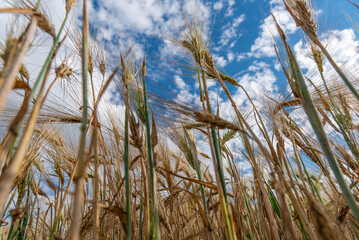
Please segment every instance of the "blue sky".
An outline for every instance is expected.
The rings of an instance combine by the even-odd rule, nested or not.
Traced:
[[[262,90],[268,92],[278,92],[286,80],[278,66],[274,52],[272,36],[275,32],[269,12],[272,11],[288,35],[290,42],[300,56],[304,72],[309,69],[310,62],[305,56],[304,47],[305,39],[300,29],[296,27],[293,21],[284,8],[282,1],[278,0],[215,0],[211,1],[189,0],[104,0],[102,1],[92,1],[90,8],[90,14],[93,27],[99,36],[106,38],[113,46],[112,51],[117,59],[118,45],[122,46],[124,42],[137,51],[138,59],[146,54],[149,64],[149,77],[155,82],[160,82],[173,90],[177,89],[177,93],[180,98],[196,101],[198,89],[197,90],[192,76],[187,73],[177,65],[170,65],[168,60],[172,60],[176,57],[181,57],[176,49],[166,44],[162,38],[166,38],[171,30],[181,23],[184,13],[193,14],[193,10],[207,22],[207,33],[212,39],[211,45],[216,63],[245,86],[249,88],[253,95],[259,95]],[[334,38],[339,40],[345,32],[340,32],[352,28],[346,15],[348,13],[355,17],[358,10],[347,1],[324,0],[314,2],[318,23],[319,35],[323,35],[322,40]],[[348,41],[353,44],[356,52],[357,48],[354,36]],[[214,93],[221,93],[215,85],[211,85]],[[345,37],[350,38],[351,31]]]
[[[178,65],[170,63],[177,57],[184,57],[179,51],[165,40],[170,32],[183,23],[183,17],[184,13],[190,14],[194,12],[205,20],[207,33],[212,39],[211,46],[216,64],[243,85],[258,106],[263,106],[263,102],[267,100],[264,94],[277,98],[286,80],[275,56],[273,45],[273,36],[276,32],[272,24],[272,20],[269,14],[271,10],[288,36],[289,41],[295,52],[304,73],[315,82],[317,76],[310,71],[314,65],[308,54],[306,46],[306,41],[300,29],[296,27],[292,19],[286,11],[281,0],[146,0],[91,0],[89,4],[89,13],[92,30],[96,32],[97,38],[101,39],[107,43],[112,65],[118,64],[120,51],[124,52],[124,45],[135,50],[139,61],[145,54],[147,58],[149,89],[153,91],[158,90],[160,85],[170,89],[166,94],[175,99],[199,104],[199,91],[194,77]],[[328,48],[333,57],[339,64],[349,69],[353,66],[359,66],[359,45],[355,38],[356,32],[345,14],[350,14],[354,19],[358,17],[359,10],[346,0],[316,0],[315,7],[320,39],[325,43],[329,43]],[[52,40],[40,33],[38,39],[39,45],[29,53],[25,61],[31,76],[36,76],[41,62],[46,56]],[[219,104],[221,116],[230,120],[233,114],[231,106],[220,87],[214,80],[209,85],[209,92],[213,106]],[[44,8],[52,20],[57,31],[65,13],[64,0],[42,0]],[[237,88],[230,88],[232,95],[238,106],[244,107],[247,103],[245,94]],[[103,102],[114,105],[114,100],[120,97],[114,93],[104,96]],[[238,141],[229,142],[231,148],[236,156],[240,157]],[[2,14],[0,18],[1,25],[6,27],[11,20],[10,15]],[[81,19],[81,0],[74,10],[74,17]],[[334,74],[330,65],[325,62],[325,73],[329,76]],[[10,1],[0,0],[0,7],[8,6]],[[0,38],[5,39],[6,31],[0,31]],[[248,165],[244,164],[242,168],[249,169]],[[57,59],[56,64],[60,63],[62,59]],[[307,122],[301,123],[309,128]],[[300,111],[296,120],[300,120]]]
[[[285,10],[281,0],[110,0],[90,0],[89,5],[90,19],[93,32],[96,32],[97,38],[107,41],[110,54],[113,58],[113,66],[117,63],[120,50],[124,52],[124,44],[135,50],[139,60],[146,54],[150,81],[160,83],[175,91],[176,97],[195,102],[198,97],[198,91],[193,77],[187,73],[177,65],[169,64],[175,57],[182,57],[175,48],[164,41],[170,32],[183,22],[184,13],[190,14],[194,12],[205,20],[208,34],[212,40],[211,44],[216,64],[246,87],[253,97],[261,95],[262,91],[270,93],[278,92],[286,81],[278,65],[274,52],[272,34],[276,33],[269,13],[272,11],[287,34],[290,42],[296,52],[305,73],[310,69],[311,62],[305,50],[305,40],[302,33]],[[357,17],[358,10],[349,1],[319,0],[314,3],[317,17],[319,34],[325,43],[329,39],[332,44],[328,46],[335,60],[342,64],[349,60],[355,63],[359,52],[359,47],[354,37],[356,33],[346,16],[348,12],[353,18]],[[64,0],[43,0],[42,4],[58,30],[64,15]],[[39,51],[33,52],[28,58],[30,72],[36,72],[38,67],[35,63],[44,56],[51,41],[47,36],[40,36]],[[221,95],[220,87],[212,82],[210,89],[214,100]],[[79,1],[73,13],[79,20],[81,17],[81,1]],[[2,14],[0,19],[5,27],[10,20],[8,15]],[[241,94],[233,90],[239,105],[244,98]],[[228,115],[226,107],[227,103],[224,99],[222,103],[224,116]],[[12,1],[0,0],[0,6],[8,6]],[[1,39],[5,38],[6,31],[1,31],[0,35]]]
[[[303,34],[286,11],[281,0],[215,0],[211,1],[187,0],[124,0],[120,1],[110,0],[104,0],[100,2],[93,2],[92,15],[97,31],[102,31],[112,43],[119,38],[127,43],[131,43],[140,58],[145,54],[147,56],[150,82],[149,86],[152,91],[158,90],[158,86],[162,85],[172,90],[171,94],[165,93],[174,99],[200,105],[198,87],[193,72],[191,75],[178,65],[169,63],[172,59],[185,57],[178,50],[163,40],[173,28],[181,24],[184,13],[193,14],[193,8],[196,14],[205,20],[207,28],[207,33],[211,40],[215,63],[244,86],[257,105],[263,107],[262,103],[267,100],[264,93],[276,99],[286,81],[275,55],[273,37],[276,33],[270,13],[273,13],[286,33],[298,59],[304,73],[316,83],[318,77],[310,71],[314,66],[306,46],[306,40]],[[356,33],[346,14],[350,15],[355,19],[359,10],[347,1],[321,0],[314,3],[315,14],[317,18],[319,36],[324,43],[328,43],[328,48],[334,58],[339,64],[350,68],[359,62],[359,47],[355,37]],[[219,84],[211,81],[209,91],[213,107],[219,104],[221,116],[230,120],[233,115],[231,106]],[[242,108],[248,104],[246,96],[240,89],[230,87],[232,95],[237,104]],[[229,143],[234,155],[241,159],[238,140]],[[296,120],[308,129],[312,129],[307,121],[302,121],[303,112],[298,111]],[[325,62],[325,74],[334,75],[332,68]],[[246,163],[242,162],[243,171],[251,169]]]

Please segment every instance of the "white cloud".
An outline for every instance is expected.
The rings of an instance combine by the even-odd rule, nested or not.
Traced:
[[[239,53],[241,54],[238,54],[236,58],[237,62],[239,62],[247,57],[247,54],[243,53]]]
[[[238,77],[238,82],[246,89],[250,96],[254,98],[263,92],[267,92],[273,93],[276,88],[275,84],[276,82],[276,77],[269,65],[263,62],[254,62],[252,66],[248,68],[250,72],[245,74]]]
[[[251,49],[247,56],[251,57],[259,58],[264,57],[274,57],[275,53],[273,45],[274,43],[273,36],[277,36],[277,31],[273,19],[271,15],[267,16],[259,28],[259,35],[257,39],[255,39],[254,43],[251,47]],[[271,0],[270,2],[272,6],[271,11],[286,34],[290,34],[294,33],[297,29],[294,21],[290,15],[286,10],[282,2],[278,0]]]
[[[277,79],[270,65],[264,62],[256,61],[248,68],[247,72],[237,74],[234,76],[240,85],[242,85],[252,99],[256,106],[261,107],[263,102],[262,101],[264,96],[263,93],[267,93],[269,95],[274,96],[277,91],[276,81]],[[236,91],[232,95],[233,98],[237,105],[242,108],[248,105],[248,98],[241,88],[236,88]],[[230,120],[234,114],[231,104],[227,99],[226,101],[220,102],[221,115],[226,119]]]
[[[117,31],[121,32],[121,35],[125,35],[127,30],[133,34],[137,33],[144,34],[148,36],[158,36],[159,33],[171,26],[167,25],[174,19],[181,17],[184,13],[191,14],[194,8],[196,10],[195,14],[202,15],[209,15],[210,11],[207,6],[198,0],[186,0],[182,1],[178,0],[123,0],[119,1],[113,0],[104,0],[95,7],[93,6],[90,13],[93,17],[93,22],[101,27],[116,29]]]
[[[215,63],[221,67],[222,67],[226,66],[228,62],[227,61],[225,58],[225,57],[214,54],[213,53],[213,58]]]
[[[350,73],[353,69],[357,68],[359,61],[359,44],[356,39],[355,34],[353,29],[345,29],[341,30],[331,30],[320,36],[321,41],[325,44],[328,51],[336,63],[347,73],[349,77],[352,77]],[[311,71],[316,68],[316,66],[310,54],[310,47],[308,43],[304,43],[302,39],[294,45],[294,51],[301,67],[304,73],[306,72],[310,74],[310,78],[314,81],[321,81],[318,71]],[[325,76],[328,77],[335,71],[323,54],[324,59],[324,63],[323,67]]]
[[[242,14],[237,17],[232,19],[225,25],[220,29],[221,34],[220,35],[218,41],[214,47],[213,48],[215,54],[214,55],[215,62],[220,66],[223,67],[230,63],[235,59],[237,59],[238,53],[235,52],[230,49],[234,48],[237,41],[241,36],[242,35],[239,29],[240,24],[245,20],[245,14]],[[226,52],[226,56],[222,54]]]
[[[229,63],[233,61],[235,57],[234,53],[233,52],[229,52],[227,55],[227,58]]]
[[[219,45],[217,48],[218,51],[222,50],[224,48],[228,49],[228,47],[234,47],[234,45],[230,45],[234,42],[232,41],[236,41],[241,35],[239,30],[238,29],[239,25],[245,20],[245,14],[241,14],[240,16],[234,19],[233,19],[221,29],[221,34],[218,41]]]
[[[175,82],[176,86],[180,89],[185,89],[186,87],[186,85],[184,81],[180,76],[176,75],[175,76]]]
[[[221,1],[219,1],[215,3],[213,7],[215,11],[216,10],[221,10],[223,7],[223,2]]]

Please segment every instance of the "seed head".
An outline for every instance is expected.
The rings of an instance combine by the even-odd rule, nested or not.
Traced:
[[[0,57],[3,61],[5,66],[10,62],[13,56],[19,48],[19,42],[17,38],[15,38],[9,37],[6,41],[5,46],[3,46],[1,50]]]
[[[64,63],[63,62],[60,66],[55,69],[56,77],[64,79],[68,79],[72,74],[73,73],[73,69]]]
[[[94,63],[91,53],[89,57],[88,70],[89,74],[92,75],[94,70]]]
[[[312,10],[310,9],[309,8],[306,0],[283,0],[284,4],[287,10],[290,14],[296,23],[296,25],[301,27],[302,29],[306,34],[313,42],[317,44],[319,42],[318,38],[317,33],[316,23],[314,21],[312,17]]]
[[[78,0],[66,0],[66,14],[70,14],[69,13],[74,6],[76,5],[77,1]]]
[[[145,56],[142,63],[141,72],[143,77],[145,77],[146,73],[146,61]]]
[[[224,81],[228,83],[233,85],[238,86],[238,82],[232,77],[222,73],[219,73],[219,75],[222,79]]]
[[[105,61],[101,61],[99,65],[99,68],[102,75],[104,76],[106,72],[107,65]]]
[[[29,81],[30,75],[29,77],[29,73],[26,67],[22,64],[19,71],[20,75],[25,78],[25,79]]]
[[[51,23],[46,15],[38,11],[34,12],[34,15],[38,17],[38,26],[43,32],[47,33],[53,37],[54,39],[55,37],[55,29],[53,24],[51,24]]]
[[[125,61],[121,53],[120,55],[121,63],[122,73],[122,77],[123,83],[126,89],[128,88],[128,82],[130,78],[129,77],[129,73],[127,68],[126,65]]]
[[[209,66],[214,68],[214,64],[213,59],[211,55],[208,50],[206,50],[204,56],[207,66],[208,64]]]
[[[321,51],[313,45],[312,44],[311,48],[313,59],[317,65],[318,69],[322,74],[323,72],[323,55],[322,51]]]

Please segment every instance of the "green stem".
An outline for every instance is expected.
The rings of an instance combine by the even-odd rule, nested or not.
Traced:
[[[303,161],[301,156],[299,156],[299,159],[304,169],[304,171],[308,180],[309,183],[312,191],[314,195],[315,194],[316,194],[323,205],[324,206],[325,206],[322,200],[319,192],[317,188],[314,184],[310,176],[304,163],[304,161]]]
[[[155,185],[155,184],[154,161],[152,147],[151,135],[150,130],[150,123],[148,109],[146,90],[146,83],[144,75],[143,78],[143,85],[144,103],[145,111],[146,127],[147,143],[150,172],[150,182],[152,202],[152,209],[154,217],[155,233],[155,239],[159,239],[161,238],[160,233],[159,218],[157,204],[157,199]],[[152,239],[152,234],[151,237]]]
[[[344,179],[343,175],[333,151],[330,146],[328,138],[325,132],[317,111],[315,107],[306,84],[302,73],[295,57],[290,48],[289,50],[289,54],[291,58],[293,66],[292,65],[294,77],[296,77],[300,88],[303,100],[302,104],[305,112],[308,117],[310,122],[317,137],[330,166],[336,178],[344,196],[346,198],[347,202],[355,217],[359,220],[359,209],[357,205],[353,195]]]
[[[143,239],[142,238],[142,226],[143,212],[143,207],[142,203],[140,207],[140,211],[139,226],[139,240]]]
[[[128,135],[129,128],[128,117],[129,113],[128,104],[126,104],[125,119],[125,137],[124,150],[125,170],[126,200],[126,206],[127,226],[127,235],[126,239],[130,240],[131,238],[132,233],[131,228],[131,220],[130,199],[130,189],[129,168],[129,133]],[[129,99],[125,100],[128,101]]]
[[[227,238],[230,240],[234,239],[235,235],[234,234],[234,230],[229,209],[228,199],[225,180],[223,169],[221,154],[221,152],[216,131],[214,128],[210,128],[210,133],[212,138],[212,142],[214,150],[215,163],[214,164],[217,170],[216,172],[217,172],[220,183],[222,189],[223,201],[222,205],[223,209],[223,215],[225,223],[227,235]],[[207,108],[208,112],[212,112],[210,102],[207,85],[206,83],[205,72],[201,64],[200,64],[199,68],[200,67],[202,74],[203,87],[205,95],[207,106]]]
[[[22,223],[20,229],[19,235],[17,239],[22,240],[26,239],[26,229],[28,224],[29,216],[29,210],[28,207],[24,214],[24,218],[22,219]],[[30,172],[29,170],[26,177],[27,179],[27,193],[26,202],[26,206],[27,208],[30,203],[30,191],[31,179]]]
[[[88,108],[88,78],[89,56],[89,48],[88,43],[89,31],[89,27],[87,5],[87,0],[83,0],[83,10],[82,43],[82,52],[81,56],[82,62],[82,112],[81,131],[79,151],[78,158],[78,165],[76,170],[76,174],[74,179],[75,187],[74,203],[72,213],[72,225],[69,234],[69,238],[76,240],[80,239],[80,228],[82,215],[81,213],[83,206],[84,202],[83,198],[84,190],[84,175],[86,170],[85,161],[86,135],[87,124]]]
[[[202,181],[202,175],[200,169],[200,167],[198,161],[197,154],[195,153],[194,146],[191,139],[190,138],[188,133],[186,129],[184,128],[185,135],[185,139],[186,143],[189,142],[189,146],[190,145],[193,158],[197,174],[199,180]],[[208,219],[210,219],[209,218],[208,212],[207,205],[204,188],[203,185],[200,185],[202,198],[204,207],[204,210],[206,214]]]

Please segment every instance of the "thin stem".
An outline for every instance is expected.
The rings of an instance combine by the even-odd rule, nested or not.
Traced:
[[[144,75],[143,78],[143,89],[145,110],[146,128],[147,146],[148,150],[148,154],[150,171],[150,184],[151,192],[152,208],[154,220],[155,230],[155,234],[154,238],[159,240],[161,238],[160,234],[159,217],[158,213],[157,200],[155,182],[154,163],[151,138],[149,117],[147,100],[146,87],[146,83]],[[151,238],[153,237],[151,234]]]
[[[310,122],[317,137],[330,166],[336,178],[344,196],[346,198],[347,202],[355,217],[359,220],[359,209],[357,205],[353,195],[344,179],[343,175],[340,168],[334,153],[331,147],[327,136],[324,130],[323,126],[313,102],[303,76],[296,59],[293,53],[290,54],[293,62],[293,67],[295,71],[295,75],[299,83],[303,99],[303,103],[302,104],[305,112],[308,117]]]
[[[126,239],[130,240],[132,238],[131,217],[131,211],[130,202],[131,204],[130,194],[129,163],[129,101],[128,90],[127,88],[126,101],[125,122],[125,135],[124,150],[125,170],[125,175],[126,201],[127,231],[127,235]]]
[[[89,28],[87,6],[87,0],[83,0],[83,14],[82,49],[82,90],[83,98],[81,130],[80,143],[78,159],[78,166],[76,171],[76,175],[74,179],[75,186],[76,186],[75,190],[74,203],[72,215],[72,224],[69,235],[69,239],[77,240],[80,239],[80,227],[82,215],[81,212],[82,212],[84,188],[84,174],[86,170],[85,165],[85,156],[86,134],[87,125],[88,109],[88,75],[89,55],[88,42]]]

